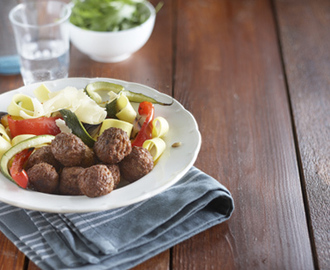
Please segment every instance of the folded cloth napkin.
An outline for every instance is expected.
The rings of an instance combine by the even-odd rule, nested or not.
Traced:
[[[31,260],[42,269],[129,269],[194,235],[224,221],[229,219],[234,209],[234,204],[230,192],[216,180],[193,166],[180,181],[163,192],[147,200],[122,208],[99,212],[85,213],[55,214],[21,209],[4,203],[0,203],[0,230]]]

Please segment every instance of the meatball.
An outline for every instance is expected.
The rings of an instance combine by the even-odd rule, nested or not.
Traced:
[[[34,151],[28,159],[25,169],[27,170],[31,168],[36,164],[43,162],[47,163],[51,165],[58,171],[61,167],[61,166],[60,162],[56,160],[51,150],[51,146],[49,145],[42,147]]]
[[[106,165],[94,165],[84,169],[78,176],[79,187],[83,194],[89,197],[97,197],[105,195],[109,193],[113,190],[114,184],[113,176],[111,172]]]
[[[79,187],[78,179],[78,175],[85,169],[82,167],[64,167],[60,175],[59,192],[60,194],[65,195],[83,195]]]
[[[71,133],[58,133],[55,137],[51,144],[51,150],[55,158],[63,165],[68,167],[75,166],[80,166],[84,159],[88,148],[79,137]]]
[[[86,146],[86,150],[84,156],[83,156],[81,161],[80,166],[85,167],[83,168],[89,167],[95,164],[96,162],[96,158],[93,150],[87,147]]]
[[[116,164],[110,164],[112,165],[107,165],[108,169],[111,171],[114,181],[114,190],[117,187],[120,181],[120,170],[118,165]]]
[[[59,176],[54,167],[51,165],[47,163],[42,162],[35,165],[27,171],[27,173],[29,180],[29,188],[40,192],[48,193],[52,194],[57,192],[57,190],[59,182]]]
[[[130,153],[132,148],[131,143],[128,136],[126,132],[119,128],[112,127],[104,131],[98,138],[94,145],[94,151],[98,158],[103,162],[107,164],[115,164],[121,161],[126,156]]]
[[[150,153],[147,149],[140,147],[134,146],[132,149],[131,153],[126,157],[119,163],[121,176],[125,179],[130,182],[133,182],[139,179],[150,172],[153,168],[154,164],[153,159]]]

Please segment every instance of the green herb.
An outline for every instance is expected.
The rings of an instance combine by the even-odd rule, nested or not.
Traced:
[[[118,31],[132,28],[141,24],[149,18],[150,12],[144,4],[146,0],[74,0],[72,12],[70,19],[71,23],[81,28],[96,31]]]

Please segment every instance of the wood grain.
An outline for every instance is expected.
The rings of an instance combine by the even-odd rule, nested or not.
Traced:
[[[164,252],[159,254],[145,262],[131,269],[134,270],[144,270],[148,269],[157,270],[168,270],[169,268],[169,252],[167,251]],[[39,270],[39,266],[38,268],[31,260],[28,265],[28,269],[26,270]]]
[[[328,269],[330,264],[329,207],[329,158],[330,60],[330,2],[326,0],[164,0],[164,6],[157,15],[154,32],[146,45],[125,62],[111,64],[99,63],[91,60],[71,45],[69,77],[108,77],[145,84],[175,97],[196,117],[203,138],[202,147],[195,165],[221,182],[231,191],[235,201],[235,212],[230,220],[199,234],[137,266],[134,270],[145,269],[172,270],[190,269]],[[0,269],[31,270],[39,269],[32,261],[24,266],[24,255],[0,233]],[[20,75],[0,76],[0,94],[23,85]],[[159,0],[152,0],[155,5]]]
[[[275,5],[279,23],[279,31],[287,77],[294,122],[301,161],[303,186],[306,197],[307,209],[310,215],[310,221],[311,233],[314,237],[314,249],[319,269],[329,269],[330,265],[330,146],[330,35],[329,27],[330,23],[330,2],[321,0],[289,1],[283,1],[277,0]]]
[[[157,270],[169,270],[170,268],[170,253],[169,251],[165,251],[143,263],[131,269],[134,270],[144,270],[148,269]]]
[[[174,95],[196,116],[203,139],[202,147],[196,166],[215,177],[232,191],[236,206],[234,214],[228,224],[228,228],[223,228],[224,224],[186,241],[173,249],[173,269],[225,269],[224,267],[239,269],[313,269],[313,260],[305,216],[290,115],[273,14],[269,1],[218,1],[214,0],[202,1],[183,1],[178,1],[177,23],[178,27],[175,84]]]
[[[21,77],[21,75],[0,75],[0,93],[4,93],[11,90],[16,89],[19,87],[23,86],[23,81]]]
[[[25,257],[16,247],[16,246],[5,237],[1,231],[0,234],[0,264],[0,270],[19,270],[23,269],[25,262]]]

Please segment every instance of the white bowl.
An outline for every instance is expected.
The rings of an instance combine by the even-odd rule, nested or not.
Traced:
[[[92,59],[96,61],[110,63],[123,61],[131,56],[135,52],[142,48],[148,40],[153,30],[155,22],[156,12],[154,7],[149,2],[145,2],[146,6],[150,12],[150,16],[145,22],[140,25],[130,29],[113,32],[103,32],[87,30],[78,27],[70,23],[69,22],[70,30],[70,37],[72,44],[76,47],[83,53],[87,55]]]

